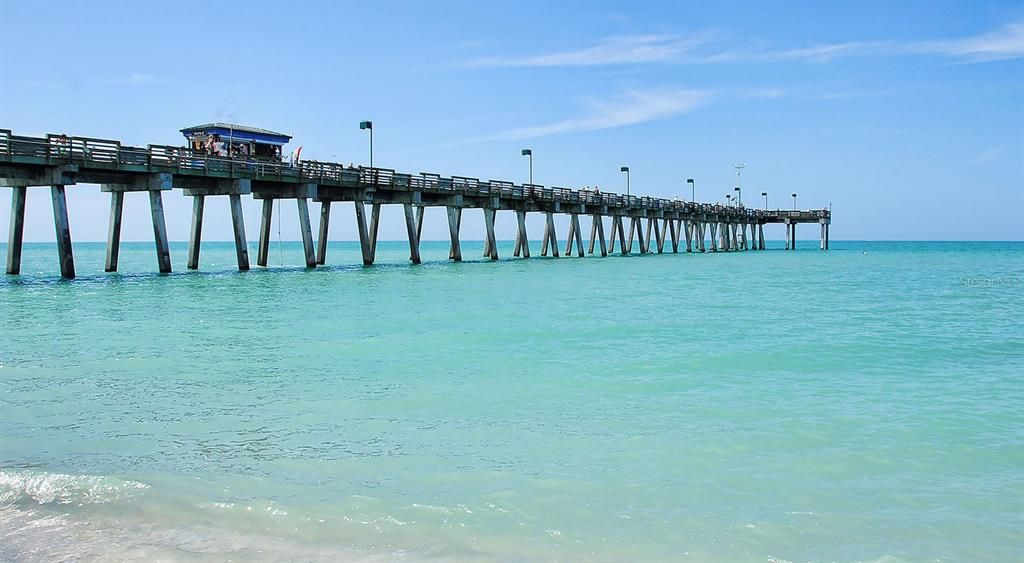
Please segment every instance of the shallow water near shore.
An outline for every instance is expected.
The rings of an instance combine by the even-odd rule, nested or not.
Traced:
[[[466,264],[448,263],[446,242],[424,242],[422,266],[409,265],[405,242],[380,242],[377,267],[361,268],[355,243],[331,243],[327,268],[305,270],[297,242],[271,246],[271,268],[234,272],[234,248],[228,243],[204,244],[200,272],[184,270],[185,244],[172,242],[175,274],[158,276],[151,242],[123,245],[120,274],[102,274],[103,243],[75,244],[79,279],[58,280],[55,246],[26,244],[22,275],[0,279],[0,559],[471,561],[1014,561],[1024,556],[1024,330],[1024,243],[871,243],[834,241],[828,253],[803,240],[801,250],[708,254],[514,260],[511,242],[501,242],[501,262],[483,261],[480,242],[465,244]]]

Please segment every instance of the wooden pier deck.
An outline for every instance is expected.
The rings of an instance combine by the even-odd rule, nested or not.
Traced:
[[[78,183],[97,184],[112,195],[105,267],[108,272],[117,270],[124,193],[145,191],[149,198],[159,272],[172,271],[161,193],[175,188],[194,198],[187,268],[198,269],[205,197],[226,195],[229,199],[239,270],[250,269],[240,197],[248,195],[263,202],[256,264],[266,267],[273,205],[278,199],[296,199],[307,267],[313,268],[326,262],[328,228],[333,202],[353,202],[364,264],[374,264],[381,205],[403,205],[412,263],[420,263],[419,246],[425,207],[446,207],[450,237],[450,259],[461,262],[460,228],[463,209],[482,209],[486,231],[484,257],[499,259],[493,224],[498,211],[515,211],[518,225],[514,256],[531,257],[525,214],[542,212],[547,216],[540,255],[559,257],[559,243],[554,224],[554,213],[571,216],[564,255],[598,254],[602,257],[614,252],[617,241],[621,254],[631,254],[635,235],[641,253],[764,250],[764,224],[786,224],[786,249],[794,249],[798,223],[817,223],[820,227],[819,247],[828,250],[831,213],[827,210],[764,210],[528,184],[426,173],[410,174],[383,168],[347,167],[337,163],[304,161],[295,165],[246,157],[216,157],[182,147],[160,145],[126,146],[117,141],[51,134],[44,137],[15,136],[10,130],[0,129],[0,186],[13,188],[6,272],[19,275],[24,225],[26,189],[38,186],[51,188],[61,276],[74,279],[75,273],[65,189]],[[308,209],[309,199],[322,203],[318,233],[315,245]],[[585,244],[579,216],[591,216],[589,244]],[[605,218],[610,219],[610,235],[605,237]]]

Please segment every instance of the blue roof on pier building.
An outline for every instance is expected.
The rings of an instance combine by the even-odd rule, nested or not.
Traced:
[[[281,145],[287,144],[293,137],[285,134],[259,128],[218,122],[185,128],[180,130],[187,139],[191,139],[195,135],[218,135],[224,138],[230,137],[239,141],[251,141],[264,144]]]

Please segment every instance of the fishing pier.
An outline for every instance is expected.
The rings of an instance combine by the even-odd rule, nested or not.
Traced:
[[[256,264],[267,266],[274,201],[295,199],[307,268],[325,264],[332,203],[353,202],[364,266],[374,264],[381,205],[403,205],[411,262],[420,263],[419,245],[425,207],[443,207],[447,210],[451,260],[461,261],[460,229],[463,210],[482,209],[485,224],[484,257],[499,259],[494,227],[497,212],[515,212],[518,226],[513,256],[529,259],[531,252],[526,226],[526,213],[543,213],[546,217],[540,255],[559,257],[559,240],[555,231],[554,214],[567,214],[570,218],[564,254],[609,256],[617,247],[623,256],[633,252],[635,238],[641,253],[765,250],[764,225],[783,224],[786,228],[786,249],[795,249],[797,223],[819,224],[819,248],[828,250],[831,213],[827,210],[764,210],[528,184],[424,173],[409,174],[378,167],[347,167],[337,163],[305,161],[293,164],[257,155],[215,156],[197,148],[159,145],[125,146],[118,141],[50,134],[45,137],[18,136],[0,128],[0,186],[13,188],[6,272],[12,275],[20,274],[26,195],[28,187],[50,187],[61,276],[70,279],[76,277],[65,189],[78,183],[97,184],[110,195],[110,214],[105,271],[117,271],[124,195],[143,192],[149,199],[159,272],[170,273],[171,263],[161,192],[178,188],[193,199],[187,268],[198,269],[206,197],[229,197],[238,268],[244,271],[250,267],[241,200],[246,195],[263,202]],[[308,207],[309,199],[321,203],[317,238],[315,242]],[[589,239],[585,241],[579,216],[590,217]]]

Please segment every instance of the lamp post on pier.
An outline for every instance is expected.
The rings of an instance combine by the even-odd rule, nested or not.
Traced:
[[[360,130],[369,130],[369,160],[370,168],[373,168],[373,132],[372,121],[363,121],[359,123]]]
[[[738,186],[733,189],[737,192],[737,202],[740,207],[742,204],[742,195],[741,188]]]
[[[629,197],[630,193],[630,170],[628,166],[623,166],[620,168],[620,172],[624,172],[626,174],[627,184],[627,198]]]
[[[797,209],[797,205],[796,201],[797,195],[796,193],[792,193],[791,195],[793,199],[793,210],[796,211]]]
[[[695,182],[693,178],[689,178],[685,181],[691,185],[691,202],[695,202]]]
[[[533,184],[533,176],[532,155],[533,157],[532,149],[522,149],[521,154],[529,157],[529,182],[532,187]]]
[[[768,208],[768,193],[763,191],[761,195],[765,198],[765,209],[767,212]]]

